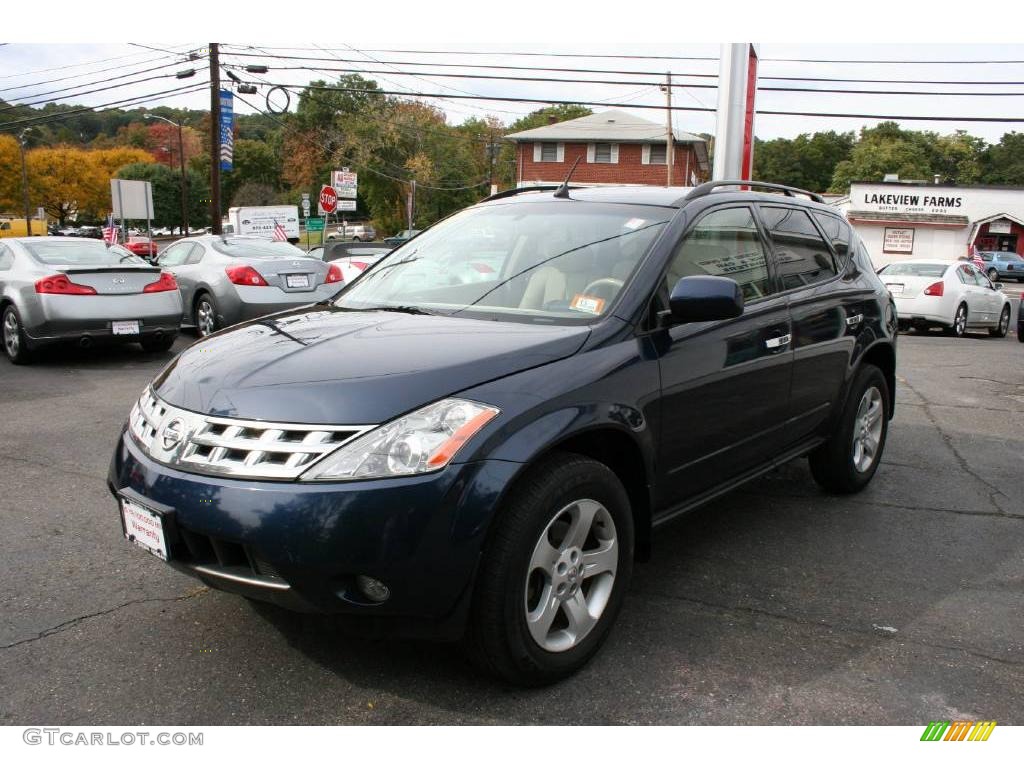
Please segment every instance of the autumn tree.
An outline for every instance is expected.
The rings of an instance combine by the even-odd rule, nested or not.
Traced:
[[[49,216],[56,218],[62,226],[72,216],[82,215],[86,219],[100,219],[110,208],[110,197],[109,176],[88,151],[63,145],[55,148],[39,148],[31,150],[27,153],[30,198],[34,205],[42,205]]]
[[[18,141],[15,137],[8,135],[0,135],[0,212],[21,211],[23,202],[22,187],[21,156]]]

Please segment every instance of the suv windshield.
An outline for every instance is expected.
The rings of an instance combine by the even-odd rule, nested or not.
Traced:
[[[260,238],[243,239],[239,238],[221,239],[212,240],[212,247],[219,252],[231,257],[243,258],[270,259],[307,257],[307,253],[299,248],[287,242],[264,240]]]
[[[101,241],[90,241],[72,242],[56,240],[36,240],[22,243],[36,260],[47,265],[104,266],[130,263],[134,264],[149,265],[146,261],[122,248],[108,247]]]
[[[395,309],[461,316],[552,323],[588,322],[606,313],[665,223],[673,216],[674,209],[649,206],[554,201],[490,205],[469,209],[447,219],[396,250],[350,285],[336,300],[336,306],[349,309]]]

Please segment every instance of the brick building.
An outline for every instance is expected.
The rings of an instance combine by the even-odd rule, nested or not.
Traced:
[[[619,110],[613,110],[507,135],[506,139],[516,143],[517,186],[528,186],[540,183],[561,183],[577,158],[581,159],[571,180],[576,184],[667,185],[667,146],[665,126]],[[674,131],[672,182],[674,186],[694,185],[708,179],[710,171],[706,141],[697,135]]]

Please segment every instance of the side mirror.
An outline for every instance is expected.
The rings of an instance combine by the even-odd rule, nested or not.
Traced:
[[[742,291],[737,283],[729,278],[714,276],[692,276],[681,278],[672,289],[670,297],[670,314],[673,321],[681,323],[710,321],[734,318],[742,315],[744,306]]]
[[[995,282],[994,284],[993,282],[993,287],[997,290],[1002,290],[1004,286],[1004,284],[1000,282]]]

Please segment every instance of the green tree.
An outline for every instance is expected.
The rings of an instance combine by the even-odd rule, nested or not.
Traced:
[[[981,182],[989,184],[1001,184],[1019,186],[1024,186],[1024,133],[1016,132],[1011,132],[1003,135],[998,144],[990,145],[983,151],[980,163],[982,171],[981,176]]]
[[[896,122],[884,122],[873,128],[861,130],[860,139],[852,151],[849,158],[838,163],[834,172],[830,191],[840,193],[848,191],[850,184],[855,181],[881,181],[886,174],[898,174],[901,179],[931,179],[931,158],[927,143],[917,132],[903,131]]]
[[[843,133],[829,131],[812,134],[802,134],[791,140],[782,138],[756,143],[754,154],[754,179],[790,185],[813,191],[823,192],[829,188],[837,165],[850,157],[855,141],[855,134],[851,132]]]
[[[180,174],[175,173],[162,163],[132,163],[121,168],[117,174],[117,178],[150,182],[152,186],[153,208],[154,207],[152,224],[157,227],[167,227],[178,226],[181,222],[181,186]]]

